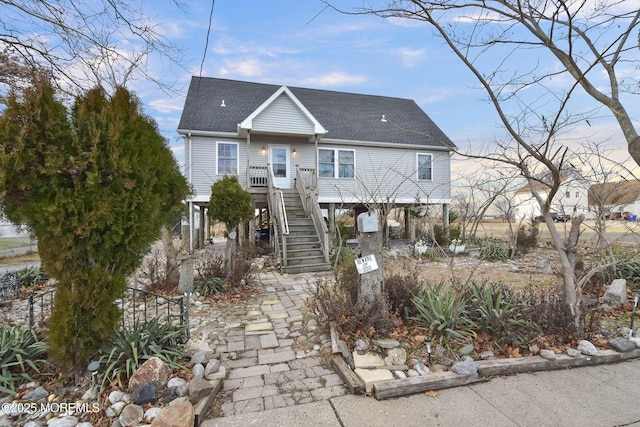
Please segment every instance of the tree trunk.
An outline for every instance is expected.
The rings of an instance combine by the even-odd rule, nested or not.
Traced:
[[[225,249],[224,254],[224,271],[225,277],[229,275],[231,271],[233,265],[233,261],[236,251],[236,240],[237,234],[235,229],[231,229],[228,225],[227,227],[229,230],[226,241]]]
[[[173,243],[171,231],[168,226],[163,226],[161,232],[162,241],[166,258],[166,280],[168,284],[175,285],[179,283],[180,277],[178,258],[178,252]]]

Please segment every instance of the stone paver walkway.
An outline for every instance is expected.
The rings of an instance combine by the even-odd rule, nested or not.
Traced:
[[[348,393],[340,378],[331,368],[322,365],[321,348],[330,348],[330,338],[328,333],[318,326],[312,316],[306,316],[306,303],[310,288],[314,286],[318,278],[332,280],[332,276],[315,273],[290,275],[272,271],[258,273],[257,295],[246,300],[218,307],[214,304],[196,302],[191,310],[192,340],[202,348],[209,348],[220,354],[222,367],[226,370],[222,391],[218,397],[221,401],[220,412],[223,417],[330,399]]]

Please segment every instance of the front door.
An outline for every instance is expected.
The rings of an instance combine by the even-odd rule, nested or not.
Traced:
[[[273,145],[269,146],[270,153],[269,160],[273,173],[275,179],[274,184],[277,188],[291,188],[290,171],[290,157],[289,146]]]

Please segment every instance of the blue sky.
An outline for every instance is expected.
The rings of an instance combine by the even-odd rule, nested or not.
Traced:
[[[208,46],[202,69],[202,76],[214,77],[414,99],[445,133],[460,147],[477,147],[492,142],[504,133],[499,128],[497,116],[471,74],[426,26],[392,21],[370,16],[348,16],[327,8],[318,0],[216,0]],[[191,1],[185,14],[167,0],[162,0],[145,12],[159,21],[166,36],[186,48],[185,71],[159,64],[157,71],[168,81],[176,80],[179,94],[167,94],[142,82],[136,82],[133,87],[145,104],[148,113],[156,119],[163,134],[170,139],[176,157],[182,162],[182,143],[176,131],[189,81],[192,75],[199,75],[205,49],[211,1]],[[602,117],[576,128],[573,133],[577,137],[608,138],[611,145],[617,148],[619,159],[626,158],[626,144],[617,126],[610,118]],[[636,124],[640,116],[636,114]]]

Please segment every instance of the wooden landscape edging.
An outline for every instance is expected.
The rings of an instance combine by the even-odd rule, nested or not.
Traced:
[[[224,382],[220,379],[213,381],[214,388],[209,395],[200,400],[199,402],[194,405],[194,427],[199,427],[200,423],[205,420],[204,419],[206,413],[210,407],[215,397],[222,387],[223,383]]]
[[[473,375],[462,375],[450,372],[428,374],[424,376],[380,381],[373,385],[374,395],[376,399],[380,400],[428,391],[467,385],[475,383],[488,381],[494,376],[541,371],[547,371],[620,362],[640,357],[640,349],[636,349],[630,352],[620,353],[614,350],[600,350],[596,356],[582,355],[578,357],[572,357],[565,354],[558,354],[554,360],[546,359],[538,356],[477,361],[478,373]]]
[[[349,366],[346,362],[341,354],[334,354],[332,357],[332,364],[337,373],[343,381],[353,394],[363,394],[365,389],[364,385],[362,381]]]

